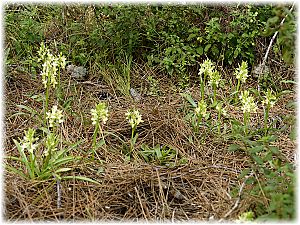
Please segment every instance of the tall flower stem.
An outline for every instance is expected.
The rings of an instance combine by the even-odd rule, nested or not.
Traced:
[[[206,77],[206,73],[205,75],[204,73],[203,78],[201,76],[201,97],[203,101],[204,99],[204,90]]]
[[[48,110],[49,100],[49,91],[50,87],[48,86],[51,86],[47,83],[46,91],[45,96],[45,102],[44,117],[44,121],[45,125],[47,123],[46,120],[47,122],[46,118],[46,114]]]
[[[268,126],[268,119],[270,110],[274,105],[276,101],[276,96],[272,93],[272,89],[271,91],[270,89],[265,92],[265,98],[262,102],[262,103],[264,106],[264,131],[266,136],[267,134],[269,129]]]
[[[57,84],[56,95],[60,100],[61,97],[61,93],[63,92],[61,92],[60,77],[60,67],[58,68],[57,79]]]
[[[130,148],[130,152],[131,154],[134,150],[134,144],[136,144],[132,142],[134,142],[134,135],[136,127],[137,126],[133,127],[131,131],[132,131],[131,134]]]
[[[202,121],[202,115],[200,114],[198,114],[197,122],[196,131],[197,135],[199,133],[199,129]]]
[[[130,109],[132,110],[129,110],[125,113],[126,117],[126,118],[131,126],[131,131],[130,148],[130,152],[129,158],[132,153],[133,153],[134,149],[134,146],[136,142],[138,135],[138,133],[135,134],[136,129],[139,123],[143,122],[142,118],[138,110]]]
[[[221,111],[222,110],[218,111],[218,127],[217,125],[218,131],[219,136],[221,133],[220,129],[221,123]]]
[[[96,146],[96,141],[99,130],[99,125],[100,127],[99,122],[97,122],[97,123],[94,130],[93,137],[93,141],[92,145],[93,151],[92,157],[94,158],[94,153]]]
[[[244,115],[244,132],[246,136],[248,133],[248,125],[249,117],[249,113],[245,112]]]
[[[238,92],[240,87],[240,81],[238,78],[238,81],[236,89],[235,99],[235,103],[237,103]]]
[[[213,95],[214,95],[213,99],[213,103],[217,102],[216,101],[216,86],[214,83],[213,88]]]
[[[266,136],[268,132],[268,125],[267,125],[269,114],[270,107],[268,104],[267,106],[264,110],[264,131]]]
[[[99,102],[101,103],[96,104],[94,109],[91,109],[91,114],[92,116],[91,121],[92,119],[92,124],[95,126],[93,135],[92,152],[92,157],[94,160],[94,156],[96,152],[96,144],[97,138],[99,131],[100,131],[103,142],[101,143],[104,144],[105,142],[104,137],[101,125],[106,123],[106,122],[108,119],[108,109],[105,103],[103,102]]]

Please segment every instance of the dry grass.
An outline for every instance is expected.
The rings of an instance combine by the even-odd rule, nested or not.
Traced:
[[[154,221],[175,221],[221,219],[230,211],[236,202],[236,198],[231,197],[232,190],[238,190],[244,180],[238,178],[242,170],[249,167],[249,160],[246,155],[240,152],[231,153],[227,150],[229,143],[208,133],[204,144],[195,136],[190,127],[184,120],[184,100],[178,93],[170,91],[170,84],[160,82],[160,88],[163,92],[163,96],[157,97],[144,96],[140,102],[134,102],[130,97],[120,97],[116,95],[116,90],[92,78],[90,82],[80,83],[71,80],[64,74],[62,78],[64,84],[65,100],[73,98],[70,109],[66,111],[66,120],[63,127],[63,138],[66,144],[82,140],[81,145],[71,153],[87,159],[87,153],[91,146],[93,130],[90,120],[90,110],[100,98],[100,93],[107,92],[111,97],[109,101],[110,117],[104,129],[118,136],[107,135],[106,139],[107,147],[99,151],[97,160],[82,160],[71,166],[75,169],[69,175],[81,175],[97,180],[99,185],[76,180],[65,180],[61,181],[62,193],[62,208],[57,208],[57,189],[55,180],[39,182],[24,180],[13,174],[7,172],[5,176],[5,219],[9,221],[29,220],[34,221],[43,220],[57,221],[63,219],[69,221],[89,220]],[[18,155],[12,140],[22,137],[24,130],[30,127],[37,127],[41,125],[29,115],[13,115],[20,111],[15,106],[19,104],[26,105],[41,111],[43,106],[30,98],[26,94],[35,94],[43,92],[40,80],[34,80],[27,74],[18,74],[5,82],[6,111],[5,120],[6,131],[5,144],[5,151],[7,155]],[[158,144],[171,146],[177,151],[178,156],[187,158],[188,163],[170,168],[153,164],[147,164],[139,158],[132,162],[127,162],[122,152],[124,143],[129,145],[130,133],[130,127],[125,120],[125,111],[134,106],[140,110],[144,121],[138,128],[139,136],[136,148],[140,147],[143,142],[151,146]],[[294,162],[295,143],[288,138],[287,133],[282,133],[279,139],[276,143],[291,162]],[[279,101],[278,107],[271,112],[271,116],[293,114],[295,111],[285,109],[285,104],[295,96],[291,95]],[[243,196],[238,208],[225,219],[235,219],[239,213],[247,209],[251,204],[252,199],[248,196]],[[241,120],[241,113],[228,106],[230,116]],[[252,122],[260,124],[262,116],[262,109],[254,117]],[[197,98],[199,92],[198,88],[191,88],[190,92]],[[193,143],[189,142],[189,137],[193,138]],[[245,189],[252,188],[246,184]],[[135,81],[135,85],[143,84]]]

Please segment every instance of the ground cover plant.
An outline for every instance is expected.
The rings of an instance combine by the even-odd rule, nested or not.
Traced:
[[[189,220],[206,221],[290,221],[295,219],[296,118],[295,75],[295,14],[294,5],[129,5],[122,4],[102,5],[53,5],[11,4],[5,6],[4,24],[5,28],[5,155],[3,163],[5,169],[4,182],[4,216],[7,221],[82,221],[185,221]]]

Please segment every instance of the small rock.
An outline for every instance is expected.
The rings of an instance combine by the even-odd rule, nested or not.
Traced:
[[[135,89],[131,88],[130,89],[130,93],[134,100],[135,102],[136,100],[136,102],[141,100],[141,94],[136,91]]]
[[[76,66],[72,64],[67,66],[67,73],[70,74],[71,77],[77,80],[84,80],[86,78],[87,72],[86,68],[85,68],[81,66]]]
[[[254,76],[257,77],[260,75],[260,72],[262,76],[264,74],[268,74],[270,73],[270,69],[269,67],[265,65],[263,67],[262,63],[260,64],[259,65],[254,67],[253,72]]]

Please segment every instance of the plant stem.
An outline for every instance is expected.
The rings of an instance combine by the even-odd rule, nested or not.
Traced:
[[[269,112],[270,108],[268,104],[264,110],[264,127],[265,135],[266,135],[268,131],[267,124],[268,119],[269,115]]]
[[[214,85],[213,87],[214,91],[213,89],[214,94],[213,92],[214,95],[214,98],[213,103],[217,102],[216,101],[216,85]]]
[[[58,69],[57,78],[57,82],[58,80],[56,92],[56,98],[57,96],[60,101],[61,97],[61,93],[60,78],[60,68]]]
[[[206,77],[204,73],[203,76],[203,80],[201,75],[201,95],[203,101],[204,99],[204,93],[205,81]]]
[[[131,135],[130,148],[130,152],[132,153],[134,149],[133,139],[134,137],[134,133],[136,128],[134,126],[132,129]]]
[[[44,115],[44,125],[47,126],[47,116],[49,101],[49,93],[50,85],[48,82],[47,84],[45,96],[45,100]]]
[[[235,99],[235,104],[237,102],[238,90],[239,92],[240,84],[240,80],[238,80],[238,82],[236,90]]]
[[[97,121],[93,135],[93,138],[92,151],[93,149],[92,153],[92,157],[94,160],[94,153],[96,149],[95,150],[96,146],[96,140],[98,133],[99,129],[99,125],[100,126],[98,121]]]
[[[219,111],[218,114],[218,132],[219,136],[221,133],[220,129],[221,121],[221,111]]]
[[[247,112],[245,112],[244,115],[244,132],[246,136],[248,133],[248,120],[249,116]]]

